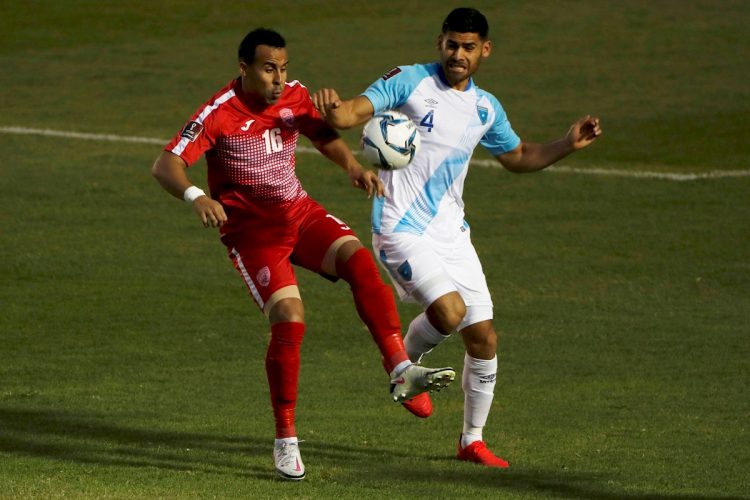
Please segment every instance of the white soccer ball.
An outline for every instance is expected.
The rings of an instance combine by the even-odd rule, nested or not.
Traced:
[[[401,112],[391,110],[374,115],[363,128],[361,143],[364,156],[369,163],[378,168],[386,170],[400,169],[408,166],[418,152],[420,145],[420,137],[417,127],[409,117]]]

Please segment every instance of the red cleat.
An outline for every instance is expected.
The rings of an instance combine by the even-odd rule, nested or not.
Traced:
[[[485,441],[477,441],[462,449],[460,437],[457,447],[457,457],[459,460],[473,462],[489,467],[498,468],[509,468],[509,463],[503,459],[493,454],[487,447]]]
[[[423,392],[404,402],[402,404],[406,409],[414,415],[420,418],[427,418],[433,413],[433,407],[429,393]]]

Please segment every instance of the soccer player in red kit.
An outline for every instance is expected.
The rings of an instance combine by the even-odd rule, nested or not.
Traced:
[[[404,348],[393,292],[383,282],[371,254],[344,222],[330,214],[304,191],[295,172],[295,149],[300,132],[307,137],[320,152],[347,172],[354,186],[381,197],[385,188],[374,172],[363,169],[339,135],[319,117],[306,88],[297,81],[287,82],[288,55],[283,37],[270,29],[252,30],[241,42],[238,53],[240,74],[199,108],[179,134],[167,145],[151,170],[165,191],[190,203],[205,227],[218,227],[229,256],[257,304],[270,321],[271,337],[265,362],[276,428],[274,459],[277,472],[285,479],[300,480],[306,475],[299,451],[295,420],[301,342],[305,331],[304,310],[292,265],[298,265],[336,281],[339,277],[350,285],[357,310],[379,348],[391,380],[391,397],[420,417],[432,409],[420,408],[413,398],[426,391],[444,387],[456,377],[452,368],[431,369],[411,363]],[[191,183],[184,170],[205,154],[210,196]]]

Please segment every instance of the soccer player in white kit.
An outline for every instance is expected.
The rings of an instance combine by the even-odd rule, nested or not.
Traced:
[[[537,171],[592,143],[601,133],[598,118],[587,116],[576,121],[562,139],[543,144],[522,141],[513,130],[502,106],[494,96],[476,86],[472,77],[492,49],[486,18],[477,9],[457,7],[446,17],[438,40],[439,62],[396,67],[373,84],[361,95],[343,102],[334,89],[321,89],[313,95],[313,101],[327,122],[337,128],[349,128],[366,122],[377,112],[396,109],[408,115],[419,127],[422,147],[407,169],[379,172],[387,193],[374,201],[372,215],[373,247],[380,261],[388,271],[402,299],[419,302],[425,310],[411,322],[404,340],[410,359],[416,362],[455,331],[460,331],[466,348],[462,381],[465,396],[463,429],[457,445],[457,458],[491,467],[508,468],[508,462],[492,453],[487,447],[482,434],[494,396],[497,368],[497,334],[493,326],[493,304],[479,258],[471,242],[469,225],[464,219],[463,188],[473,150],[480,143],[508,170],[519,173]],[[433,408],[428,394],[422,394],[412,401],[413,408],[421,405],[422,416],[429,416]]]

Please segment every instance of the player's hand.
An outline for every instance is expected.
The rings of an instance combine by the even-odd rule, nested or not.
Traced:
[[[599,118],[587,115],[574,123],[570,128],[567,135],[569,141],[574,150],[577,150],[586,147],[596,140],[597,137],[601,135],[602,131],[601,130]]]
[[[221,204],[205,195],[197,198],[193,203],[193,209],[200,219],[205,227],[219,227],[227,222],[227,216]]]
[[[342,100],[334,89],[325,88],[317,91],[311,97],[314,105],[324,119],[328,119],[329,114],[334,110],[340,107],[342,103]]]
[[[375,172],[359,167],[349,170],[349,175],[353,186],[362,189],[368,193],[368,198],[371,198],[374,194],[381,198],[384,195],[385,191],[384,185]]]

